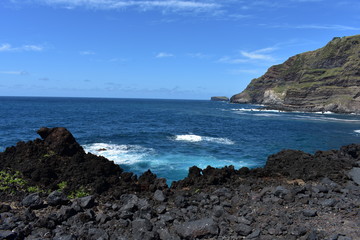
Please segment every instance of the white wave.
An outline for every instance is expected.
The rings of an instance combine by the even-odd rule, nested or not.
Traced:
[[[262,113],[260,114],[254,114],[254,116],[270,117],[274,117],[275,115],[277,117],[279,115],[268,113]]]
[[[202,141],[203,139],[202,137],[197,135],[190,134],[188,135],[177,135],[175,136],[175,140],[180,141],[198,142]]]
[[[149,148],[145,148],[141,146],[137,145],[122,145],[103,143],[95,143],[89,144],[83,146],[85,151],[96,155],[105,157],[110,160],[114,161],[117,164],[132,164],[143,161],[145,157],[154,152],[154,149]]]
[[[298,115],[300,116],[294,116],[295,119],[305,120],[318,121],[336,122],[360,122],[360,120],[354,119],[345,119],[341,118],[327,117],[309,116],[302,116]]]
[[[354,132],[360,134],[360,130],[354,130]]]
[[[229,139],[225,138],[217,138],[213,137],[201,136],[192,134],[189,134],[185,135],[176,135],[175,138],[176,141],[180,141],[195,142],[203,142],[201,141],[210,142],[214,142],[214,143],[230,145],[234,144],[235,142]]]
[[[253,108],[249,109],[245,108],[241,108],[237,109],[230,109],[234,111],[249,112],[275,112],[277,113],[282,112],[284,111],[278,110],[267,109],[257,108]]]

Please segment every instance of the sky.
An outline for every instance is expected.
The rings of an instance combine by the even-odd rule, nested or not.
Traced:
[[[240,92],[254,79],[263,75],[270,66],[281,63],[296,54],[321,48],[334,37],[339,37],[360,34],[360,1],[354,0],[181,0],[0,0],[0,96],[45,96],[68,97],[158,98],[163,99],[208,99],[212,96],[231,96]]]

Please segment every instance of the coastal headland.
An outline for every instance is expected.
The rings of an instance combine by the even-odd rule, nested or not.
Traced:
[[[351,239],[360,239],[360,145],[354,144],[342,147],[338,150],[322,151],[311,154],[295,150],[284,150],[268,157],[266,165],[262,168],[250,169],[246,168],[236,169],[231,166],[218,169],[209,166],[205,169],[191,166],[187,177],[168,186],[165,179],[158,178],[150,170],[138,177],[103,157],[98,156],[85,152],[66,128],[42,128],[37,131],[42,138],[27,142],[20,142],[0,153],[1,186],[0,191],[0,239],[196,239]]]
[[[241,103],[262,104],[269,108],[287,111],[322,112],[329,111],[339,113],[360,113],[360,49],[360,35],[344,37],[335,37],[325,46],[319,49],[295,55],[291,57],[282,64],[271,66],[263,76],[252,80],[244,91],[231,97],[231,103]]]

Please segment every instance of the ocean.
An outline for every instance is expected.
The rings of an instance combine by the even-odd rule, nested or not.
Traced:
[[[37,138],[36,130],[42,127],[65,127],[71,131],[74,136],[87,152],[103,156],[117,163],[126,171],[131,171],[138,175],[149,169],[160,177],[166,178],[169,183],[187,177],[188,168],[195,165],[201,168],[208,166],[221,167],[232,164],[235,168],[247,167],[252,168],[263,166],[267,160],[267,156],[283,149],[297,149],[312,153],[318,150],[337,149],[343,145],[360,142],[360,115],[344,115],[328,113],[313,113],[266,111],[259,110],[260,106],[198,100],[115,99],[86,98],[0,97],[0,151],[4,151],[7,147],[15,145],[19,141],[27,141]]]

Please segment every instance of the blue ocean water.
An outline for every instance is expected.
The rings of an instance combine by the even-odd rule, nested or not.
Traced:
[[[274,111],[260,111],[259,106],[234,104],[219,102],[188,100],[113,99],[79,98],[43,98],[21,97],[0,97],[0,151],[4,151],[6,147],[13,146],[19,141],[27,141],[37,138],[36,130],[43,126],[52,127],[62,126],[68,128],[86,151],[105,156],[117,163],[126,170],[139,174],[149,169],[161,177],[165,177],[169,182],[186,177],[188,168],[194,165],[204,168],[208,165],[219,167],[232,164],[237,168],[263,166],[268,156],[283,149],[298,149],[312,153],[318,150],[336,149],[343,145],[360,142],[360,115],[323,114],[319,113],[289,113]]]

